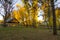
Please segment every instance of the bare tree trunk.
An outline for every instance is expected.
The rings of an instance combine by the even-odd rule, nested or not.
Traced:
[[[6,27],[6,21],[8,17],[8,13],[10,13],[10,6],[9,5],[11,4],[10,1],[6,0],[4,0],[4,4],[3,4],[5,12],[4,21],[4,27]]]
[[[56,24],[56,18],[55,11],[54,4],[54,0],[51,0],[51,4],[52,10],[53,15],[52,13],[53,17],[53,34],[56,35],[57,35],[57,31]]]
[[[3,6],[4,6],[5,11],[4,22],[4,27],[6,27],[6,22],[7,10],[7,3],[5,2]]]

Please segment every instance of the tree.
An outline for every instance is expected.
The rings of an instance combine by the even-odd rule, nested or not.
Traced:
[[[51,4],[52,10],[53,15],[52,13],[53,17],[53,34],[56,35],[57,35],[57,31],[56,24],[56,18],[55,11],[54,4],[54,0],[51,0]]]
[[[6,21],[10,12],[10,5],[12,4],[11,0],[0,0],[4,3],[2,3],[4,7],[5,12],[4,21],[4,28],[6,25]]]

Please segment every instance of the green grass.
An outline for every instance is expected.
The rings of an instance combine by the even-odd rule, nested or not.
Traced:
[[[27,27],[29,28],[23,27],[4,27],[0,28],[0,40],[60,40],[60,36],[59,35],[55,36],[51,33],[53,32],[51,32],[47,29],[37,28],[31,28]],[[60,32],[59,33],[60,35]]]

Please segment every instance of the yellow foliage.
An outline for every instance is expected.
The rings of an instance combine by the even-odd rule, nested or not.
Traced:
[[[13,13],[13,17],[19,21],[20,19],[20,13],[16,10],[14,10]]]
[[[17,20],[13,20],[15,21],[18,20],[19,22],[22,21],[23,26],[24,24],[27,25],[32,25],[34,19],[34,25],[35,23],[37,27],[37,23],[38,11],[37,13],[38,9],[38,5],[37,0],[33,0],[33,6],[32,6],[30,10],[29,8],[28,2],[27,2],[24,7],[20,7],[22,6],[20,4],[16,4],[17,8],[20,8],[18,10],[14,10],[13,12],[13,16],[11,16]],[[23,0],[23,1],[24,1],[25,0]],[[30,18],[31,18],[31,19],[30,20]],[[25,20],[24,21],[24,19],[25,19]]]
[[[21,5],[20,4],[16,4],[17,7],[21,7]]]
[[[25,8],[23,6],[20,10],[20,12],[24,12],[25,10]]]
[[[55,13],[56,11],[56,21],[58,27],[60,24],[60,19],[59,21],[60,17],[60,8],[56,8]]]
[[[60,15],[60,9],[58,7],[55,12],[56,12],[56,15]]]
[[[3,23],[5,21],[1,20],[0,19],[0,23]]]

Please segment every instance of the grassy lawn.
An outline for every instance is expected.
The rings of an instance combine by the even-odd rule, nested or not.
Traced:
[[[55,36],[51,33],[53,32],[51,32],[47,29],[34,28],[30,28],[20,27],[7,27],[3,28],[4,27],[0,28],[0,40],[60,40],[60,35]],[[59,31],[58,33],[60,34]]]

